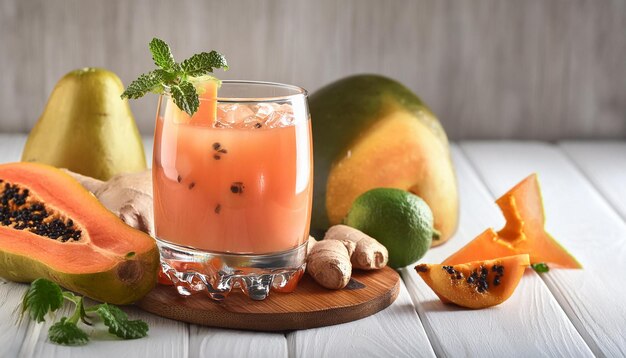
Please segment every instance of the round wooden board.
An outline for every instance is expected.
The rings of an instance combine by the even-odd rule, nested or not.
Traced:
[[[373,314],[389,306],[399,296],[400,278],[396,270],[386,267],[383,269],[369,272],[355,271],[348,286],[341,290],[329,290],[320,286],[308,275],[304,275],[296,290],[291,293],[282,293],[272,292],[268,298],[262,301],[253,301],[240,292],[232,293],[222,302],[213,301],[205,295],[199,294],[188,297],[179,296],[173,286],[159,285],[137,304],[143,310],[168,318],[196,324],[216,327],[262,331],[276,331],[304,329],[331,325],[353,321]]]

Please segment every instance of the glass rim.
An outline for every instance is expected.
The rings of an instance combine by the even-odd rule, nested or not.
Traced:
[[[278,88],[282,88],[294,91],[295,93],[277,96],[251,97],[217,97],[217,102],[224,103],[262,103],[271,102],[286,101],[300,97],[308,97],[308,91],[300,86],[293,85],[275,82],[250,80],[221,80],[221,85],[230,84],[236,84],[257,86],[268,86]],[[166,87],[166,91],[160,95],[169,97],[171,96]],[[210,99],[199,98],[200,101],[205,101]]]

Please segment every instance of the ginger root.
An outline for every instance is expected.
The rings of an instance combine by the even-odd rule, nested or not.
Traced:
[[[379,269],[385,266],[388,260],[388,253],[386,248],[377,241],[356,229],[343,225],[335,225],[328,230],[323,241],[317,241],[310,236],[308,244],[307,271],[319,285],[331,289],[341,289],[347,285],[351,277],[353,267],[366,270]]]
[[[340,289],[346,286],[350,279],[352,271],[352,266],[350,262],[350,253],[354,250],[355,246],[353,242],[344,242],[336,240],[325,240],[317,242],[313,238],[309,238],[309,247],[312,247],[307,257],[307,271],[313,278],[317,282],[324,287],[331,289]]]
[[[384,268],[388,260],[388,251],[384,246],[374,239],[354,228],[344,225],[335,225],[328,230],[322,241],[316,241],[313,237],[309,237],[307,263],[306,270],[319,285],[331,289],[340,289],[345,287],[350,280],[353,268],[368,270]],[[128,225],[154,236],[154,228],[152,182],[150,170],[139,173],[118,175],[105,182],[68,171],[66,171],[99,199],[103,205],[118,216]]]
[[[333,225],[325,234],[324,240],[336,240],[353,242],[356,246],[354,252],[351,256],[351,262],[353,267],[365,270],[379,269],[385,267],[388,261],[388,252],[386,247],[373,238],[356,229],[346,225]]]
[[[121,174],[117,175],[105,182],[66,170],[64,171],[81,183],[86,189],[94,194],[104,206],[118,216],[128,225],[144,232],[154,237],[153,195],[151,171],[149,170],[137,173]]]

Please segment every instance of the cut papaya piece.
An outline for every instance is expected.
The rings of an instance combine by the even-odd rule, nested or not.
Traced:
[[[107,209],[77,181],[60,170],[47,165],[23,162],[0,165],[0,276],[16,282],[29,282],[39,278],[49,279],[68,289],[97,300],[117,304],[128,304],[140,299],[152,289],[156,282],[159,266],[159,254],[154,240],[146,234],[127,225]]]
[[[167,98],[167,104],[165,118],[171,119],[175,123],[181,124],[181,123],[193,125],[206,126],[213,126],[217,117],[217,92],[220,85],[220,81],[212,77],[199,79],[194,82],[199,98],[199,106],[197,112],[190,116],[175,104],[171,96]]]
[[[518,284],[526,268],[530,263],[528,254],[522,254],[499,258],[492,260],[484,260],[455,265],[431,264],[420,264],[415,267],[416,271],[429,287],[445,302],[450,302],[460,306],[475,309],[484,308],[497,305],[505,301],[511,296]]]
[[[564,268],[582,268],[581,264],[558,243],[550,234],[545,231],[545,218],[541,193],[536,174],[532,174],[514,187],[496,201],[506,220],[505,226],[496,233],[493,229],[488,229],[451,256],[444,260],[443,264],[452,265],[472,261],[493,259],[499,257],[525,253],[529,254],[531,263],[547,263]]]

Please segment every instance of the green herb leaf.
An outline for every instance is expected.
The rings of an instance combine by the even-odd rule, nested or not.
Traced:
[[[63,302],[63,294],[60,286],[53,282],[42,278],[39,278],[32,282],[30,287],[24,296],[22,303],[22,314],[28,310],[30,318],[38,322],[45,322],[44,316],[49,312],[54,312],[62,306]]]
[[[162,91],[163,83],[167,77],[167,73],[162,70],[157,70],[144,74],[142,74],[139,78],[132,82],[122,94],[121,97],[123,98],[136,99],[142,97],[149,92],[155,92]]]
[[[531,264],[531,267],[538,273],[542,273],[549,272],[549,266],[545,263],[534,263],[536,264]]]
[[[86,333],[82,330],[74,323],[68,321],[66,317],[63,317],[61,320],[50,327],[48,334],[49,339],[53,342],[58,344],[69,345],[81,345],[85,344],[90,340]]]
[[[199,106],[199,100],[198,95],[195,88],[191,82],[184,81],[177,85],[172,85],[170,88],[170,93],[172,97],[174,102],[180,109],[184,111],[191,116],[196,112]]]
[[[83,323],[87,325],[92,326],[92,322],[90,321],[89,320],[85,309],[84,302],[82,299],[79,302],[77,309],[79,309],[79,315],[80,319]]]
[[[205,52],[192,56],[181,64],[176,63],[168,45],[162,40],[154,38],[149,45],[153,60],[159,68],[151,72],[142,75],[136,80],[132,82],[122,94],[121,98],[137,99],[149,92],[153,92],[161,94],[168,88],[177,106],[191,116],[196,112],[199,106],[199,100],[198,95],[192,83],[196,77],[207,75],[217,68],[228,69],[227,61],[224,56],[215,51]]]
[[[183,61],[181,65],[182,70],[184,71],[186,75],[194,77],[205,75],[212,72],[216,68],[222,68],[227,71],[228,67],[227,62],[223,55],[215,51],[208,52],[210,53],[204,52],[194,55],[188,59]]]
[[[150,52],[152,53],[152,57],[156,65],[161,68],[168,71],[173,69],[176,67],[176,63],[172,54],[169,46],[166,42],[162,40],[157,38],[153,38],[149,45]]]
[[[149,329],[147,324],[140,320],[128,320],[127,314],[117,307],[105,303],[100,305],[96,311],[102,319],[107,327],[109,327],[109,332],[123,339],[135,339],[145,337]]]

